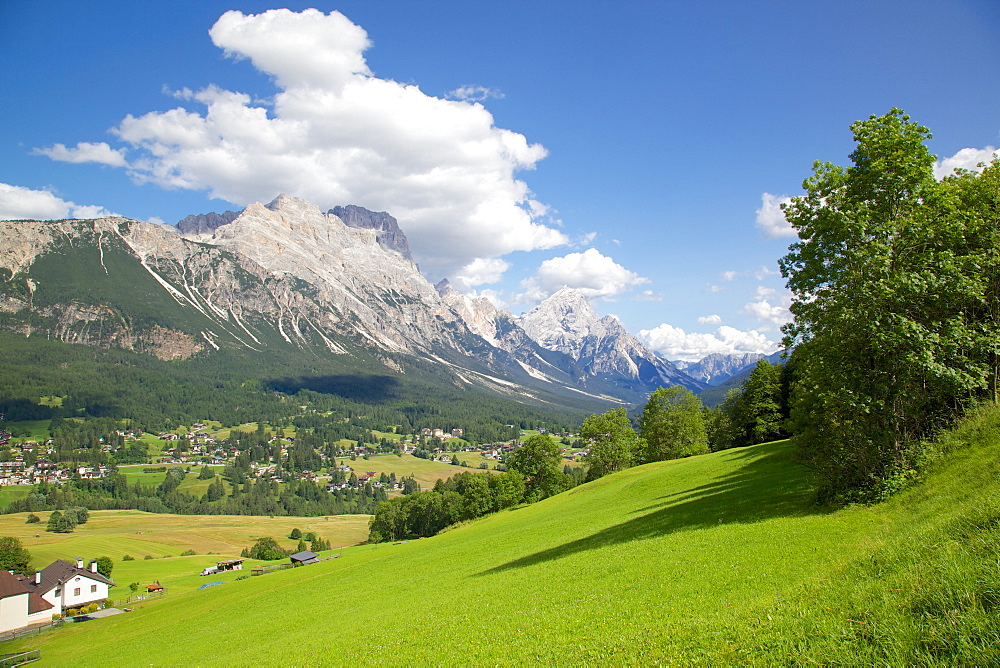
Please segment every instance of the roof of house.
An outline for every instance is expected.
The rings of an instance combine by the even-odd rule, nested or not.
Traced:
[[[54,608],[55,606],[47,601],[38,593],[34,592],[29,592],[29,600],[28,613],[33,614]]]
[[[318,559],[319,555],[313,552],[309,551],[303,551],[290,555],[291,561],[307,562]]]
[[[41,571],[41,584],[35,585],[33,581],[24,582],[30,589],[39,592],[47,592],[77,576],[85,577],[114,587],[114,582],[99,573],[82,568],[64,560],[57,560]]]
[[[7,571],[0,571],[0,598],[5,598],[16,595],[30,593],[30,591],[21,578]]]

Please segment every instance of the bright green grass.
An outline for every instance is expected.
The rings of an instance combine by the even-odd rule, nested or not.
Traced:
[[[1000,412],[970,422],[951,442],[973,441],[973,447],[959,447],[923,483],[878,506],[832,510],[815,507],[809,476],[792,461],[793,447],[783,442],[630,469],[526,507],[488,517],[431,538],[398,545],[361,546],[344,551],[342,559],[198,591],[184,591],[135,612],[3,646],[5,651],[39,646],[48,665],[69,665],[84,652],[95,665],[411,665],[610,665],[633,664],[700,665],[995,665],[999,663],[1000,439]],[[165,638],[183,639],[161,652],[162,644]]]
[[[0,487],[0,508],[4,508],[12,502],[25,497],[34,489],[32,485],[5,485]]]

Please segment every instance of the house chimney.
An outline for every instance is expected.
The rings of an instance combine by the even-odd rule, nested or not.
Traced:
[[[98,572],[97,560],[95,559],[90,562],[90,568],[91,572],[96,573]]]
[[[40,585],[41,583],[42,576],[41,571],[36,571],[35,575],[34,576],[34,582],[36,585]]]
[[[76,566],[79,570],[83,568],[83,559],[80,557],[78,557],[76,562]]]

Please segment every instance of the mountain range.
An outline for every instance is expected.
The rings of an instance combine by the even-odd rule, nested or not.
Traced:
[[[153,224],[120,217],[80,220],[0,222],[0,328],[30,337],[137,351],[166,360],[181,360],[236,348],[263,355],[276,348],[293,349],[304,355],[354,359],[382,372],[405,374],[416,368],[431,369],[443,380],[458,387],[479,388],[527,401],[551,403],[554,397],[639,403],[650,390],[678,384],[697,392],[756,361],[748,356],[728,361],[719,355],[683,369],[648,350],[612,316],[599,317],[581,293],[564,287],[521,317],[495,307],[489,300],[460,294],[446,281],[431,286],[412,259],[405,236],[393,216],[355,206],[337,207],[326,212],[303,200],[282,195],[267,204],[253,203],[242,210],[189,216],[174,226]]]

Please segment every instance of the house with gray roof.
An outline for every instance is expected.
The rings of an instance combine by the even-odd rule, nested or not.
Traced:
[[[23,581],[29,589],[57,608],[56,612],[62,613],[64,610],[101,602],[108,598],[108,589],[114,585],[113,581],[97,572],[97,561],[92,559],[89,569],[84,568],[83,560],[78,558],[75,564],[59,559],[37,573],[34,578]]]

